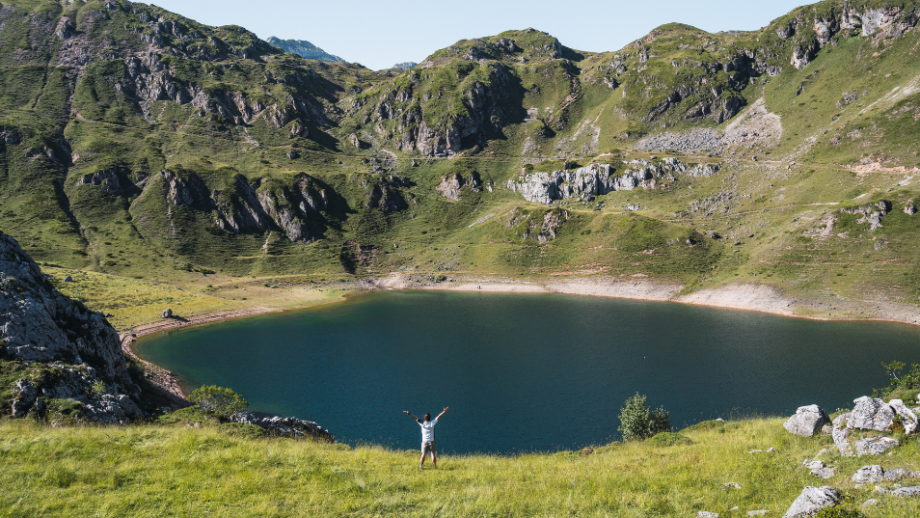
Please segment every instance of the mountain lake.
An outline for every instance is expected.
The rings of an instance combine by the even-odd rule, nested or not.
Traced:
[[[360,294],[341,303],[175,330],[139,339],[134,348],[142,357],[176,373],[187,390],[206,384],[229,387],[249,400],[251,410],[316,421],[335,435],[338,442],[416,449],[420,442],[419,428],[402,410],[421,416],[451,407],[436,429],[439,453],[456,454],[479,452],[500,454],[571,449],[607,443],[618,438],[619,411],[628,397],[638,392],[647,395],[650,407],[664,406],[677,428],[708,419],[790,415],[800,406],[817,403],[830,413],[889,383],[881,362],[920,362],[920,328],[892,323],[817,321],[678,304],[574,296],[408,291]]]

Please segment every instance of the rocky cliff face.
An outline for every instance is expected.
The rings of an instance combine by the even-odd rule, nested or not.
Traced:
[[[51,280],[11,237],[0,233],[0,341],[3,345],[2,353],[9,360],[26,362],[33,367],[30,374],[16,383],[12,411],[15,416],[22,416],[33,410],[40,413],[53,400],[70,399],[78,403],[79,410],[87,417],[98,420],[113,421],[139,417],[140,411],[129,395],[138,396],[139,390],[128,374],[118,335],[101,313],[90,311],[81,303],[65,297],[53,287]]]
[[[697,164],[691,167],[674,158],[667,158],[655,163],[644,160],[637,160],[623,163],[621,172],[617,170],[617,165],[609,164],[594,164],[573,170],[564,170],[547,173],[540,172],[528,174],[524,173],[517,179],[510,179],[505,186],[514,192],[519,193],[528,201],[549,205],[555,201],[564,200],[590,201],[596,196],[604,195],[614,191],[631,190],[638,188],[652,189],[657,187],[659,181],[674,182],[682,174],[689,177],[707,177],[716,173],[720,167],[713,164]]]

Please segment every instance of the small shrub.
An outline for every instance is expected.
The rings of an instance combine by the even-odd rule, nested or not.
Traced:
[[[92,385],[89,391],[89,396],[93,399],[97,400],[101,399],[103,395],[105,395],[107,391],[105,383],[103,381],[99,380]]]
[[[646,396],[636,393],[636,395],[626,400],[625,405],[621,410],[620,417],[621,425],[618,430],[622,434],[624,441],[642,440],[650,438],[659,433],[672,431],[669,419],[669,413],[662,407],[652,411],[646,403]]]
[[[842,506],[837,506],[824,509],[817,514],[814,518],[863,518],[864,515],[857,510]]]
[[[434,276],[434,281],[438,283],[443,282],[447,279],[446,275],[442,274],[438,274]]]
[[[248,407],[248,403],[244,398],[228,388],[213,386],[202,386],[191,393],[188,400],[206,412],[223,418],[227,418],[231,415],[244,411]]]

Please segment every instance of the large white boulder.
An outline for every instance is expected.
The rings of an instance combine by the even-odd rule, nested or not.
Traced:
[[[817,405],[810,405],[798,408],[795,415],[789,418],[783,425],[786,430],[793,434],[805,437],[811,437],[820,432],[823,425],[832,423],[825,411]]]
[[[804,488],[799,497],[793,502],[791,506],[784,515],[783,518],[804,518],[813,516],[823,509],[836,505],[840,498],[840,493],[834,488],[829,486],[815,487],[809,486]]]

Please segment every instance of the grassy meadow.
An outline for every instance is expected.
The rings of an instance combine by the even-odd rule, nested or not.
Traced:
[[[802,438],[786,433],[779,418],[700,423],[668,439],[600,446],[592,451],[503,456],[485,455],[441,456],[438,469],[417,470],[417,451],[395,451],[376,446],[351,446],[284,439],[248,438],[241,429],[215,425],[180,412],[155,425],[116,427],[57,427],[26,421],[0,421],[0,516],[156,517],[169,516],[409,516],[414,517],[485,516],[578,516],[619,517],[692,516],[703,509],[726,516],[745,516],[748,510],[770,510],[770,516],[781,516],[806,485],[830,485],[842,490],[844,507],[857,507],[872,497],[882,503],[863,511],[865,517],[905,517],[920,514],[920,502],[872,493],[871,488],[856,489],[848,479],[860,466],[876,462],[887,468],[920,469],[920,443],[914,438],[885,458],[857,459],[826,455],[822,459],[837,470],[837,475],[826,482],[809,474],[802,461],[833,445],[830,437]],[[742,489],[724,489],[726,482],[737,482]],[[449,448],[449,434],[444,433],[442,448]],[[776,453],[748,453],[773,447]]]

